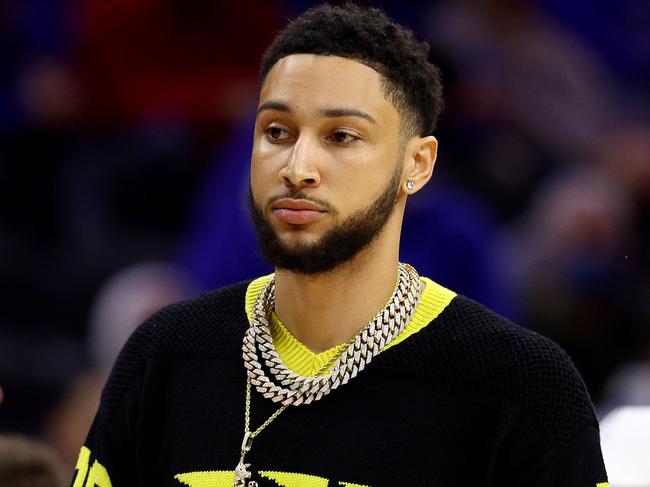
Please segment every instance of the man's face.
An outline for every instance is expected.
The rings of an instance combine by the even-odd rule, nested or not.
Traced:
[[[401,181],[400,119],[394,105],[383,95],[379,73],[362,64],[342,57],[299,54],[281,59],[270,71],[261,90],[251,161],[251,211],[257,230],[263,254],[277,267],[304,273],[325,272],[353,257],[373,241],[393,212]]]

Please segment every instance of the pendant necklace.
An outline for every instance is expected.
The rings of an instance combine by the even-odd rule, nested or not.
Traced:
[[[245,415],[244,436],[241,447],[241,453],[240,460],[235,470],[235,474],[233,487],[258,487],[257,481],[253,481],[245,482],[253,475],[250,471],[250,464],[245,463],[245,455],[251,450],[253,439],[257,436],[289,406],[289,404],[284,404],[274,413],[259,427],[255,431],[251,432],[250,427],[251,393],[251,379],[247,376],[246,387],[246,396]],[[328,369],[340,355],[335,355],[315,374],[318,376]]]
[[[245,457],[252,447],[253,440],[290,405],[308,404],[323,397],[356,376],[375,356],[400,334],[413,315],[421,294],[421,281],[415,269],[407,264],[399,263],[397,282],[393,293],[386,304],[364,328],[347,342],[340,353],[334,355],[312,378],[296,374],[285,366],[275,349],[269,327],[269,320],[275,305],[274,298],[275,290],[274,277],[269,281],[258,297],[251,314],[251,325],[246,332],[242,349],[244,361],[247,372],[244,435],[240,450],[240,460],[235,470],[233,487],[258,487],[257,481],[249,481],[252,475],[250,464],[245,462]],[[251,384],[266,398],[282,404],[263,424],[254,431],[250,431]],[[260,355],[274,379],[269,378],[260,365]]]

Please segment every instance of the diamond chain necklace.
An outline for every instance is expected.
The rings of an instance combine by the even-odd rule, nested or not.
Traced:
[[[275,349],[269,327],[269,321],[274,308],[275,283],[272,277],[256,300],[251,317],[251,325],[244,336],[243,351],[244,364],[247,370],[245,420],[240,460],[235,470],[233,487],[258,487],[257,481],[246,481],[251,477],[250,464],[245,463],[245,456],[251,449],[253,440],[290,405],[308,404],[321,398],[356,376],[374,357],[399,335],[411,318],[418,304],[421,292],[421,281],[415,269],[407,264],[399,263],[397,282],[393,293],[386,304],[364,328],[347,342],[342,352],[333,356],[313,377],[302,376],[288,369]],[[266,398],[276,402],[281,402],[282,406],[254,431],[250,431],[251,383]],[[264,371],[259,361],[260,354],[275,381],[270,379]]]

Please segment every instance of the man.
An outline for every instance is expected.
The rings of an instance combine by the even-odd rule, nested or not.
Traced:
[[[78,462],[74,485],[298,486],[606,486],[599,444],[598,424],[582,381],[566,355],[555,344],[508,322],[479,305],[421,276],[407,265],[398,264],[400,231],[406,200],[430,180],[438,146],[432,134],[442,101],[438,70],[427,62],[427,47],[377,9],[320,6],[301,15],[279,35],[262,60],[260,94],[251,161],[250,205],[262,252],[276,268],[276,274],[218,290],[161,311],[136,330],[118,359],[104,392],[100,408]]]

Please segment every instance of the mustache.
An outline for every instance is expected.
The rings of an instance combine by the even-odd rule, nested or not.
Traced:
[[[267,202],[267,206],[279,200],[284,199],[305,200],[309,201],[330,212],[336,214],[338,211],[335,206],[325,200],[308,195],[300,191],[295,193],[291,192],[285,194],[281,194],[275,195],[269,198]]]

